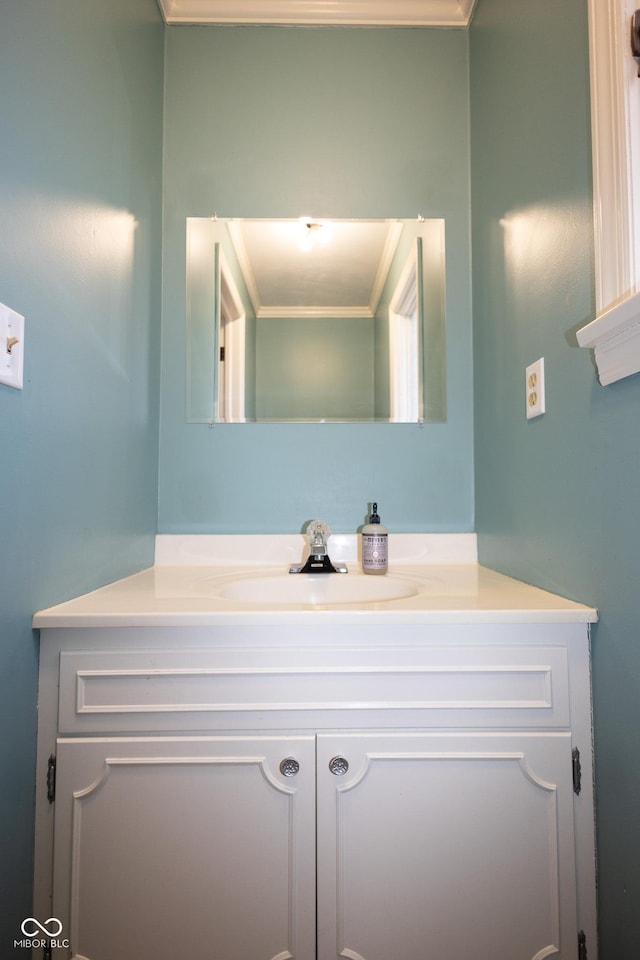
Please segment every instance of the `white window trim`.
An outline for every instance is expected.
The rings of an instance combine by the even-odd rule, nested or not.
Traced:
[[[640,81],[630,47],[630,19],[637,6],[635,0],[589,0],[589,15],[595,250],[596,318],[576,333],[580,347],[593,348],[600,382],[605,385],[640,371],[640,215],[640,189],[633,174],[634,168],[640,172]]]

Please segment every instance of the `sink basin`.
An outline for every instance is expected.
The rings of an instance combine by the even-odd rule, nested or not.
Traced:
[[[265,575],[259,574],[231,579],[214,587],[216,594],[222,598],[265,607],[286,605],[329,606],[344,604],[372,604],[415,596],[422,589],[417,582],[409,579],[390,576],[377,577],[363,574],[279,574]]]

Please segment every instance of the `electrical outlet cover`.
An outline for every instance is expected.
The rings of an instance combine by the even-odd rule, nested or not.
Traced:
[[[0,383],[19,389],[23,389],[24,330],[24,317],[5,305],[0,303]]]
[[[526,415],[527,419],[532,419],[545,413],[545,391],[544,368],[544,358],[541,358],[526,368]]]

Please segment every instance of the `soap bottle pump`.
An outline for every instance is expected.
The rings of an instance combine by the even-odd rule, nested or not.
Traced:
[[[372,511],[369,518],[369,523],[362,528],[362,567],[365,574],[383,575],[387,572],[388,564],[388,531],[381,523],[377,510],[377,503],[373,502]]]

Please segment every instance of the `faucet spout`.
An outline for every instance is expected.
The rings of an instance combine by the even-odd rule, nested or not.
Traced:
[[[343,564],[334,565],[331,561],[328,554],[328,542],[330,530],[326,522],[319,520],[314,520],[307,525],[307,533],[310,543],[310,553],[305,563],[292,565],[289,572],[294,573],[348,573],[347,567]]]

